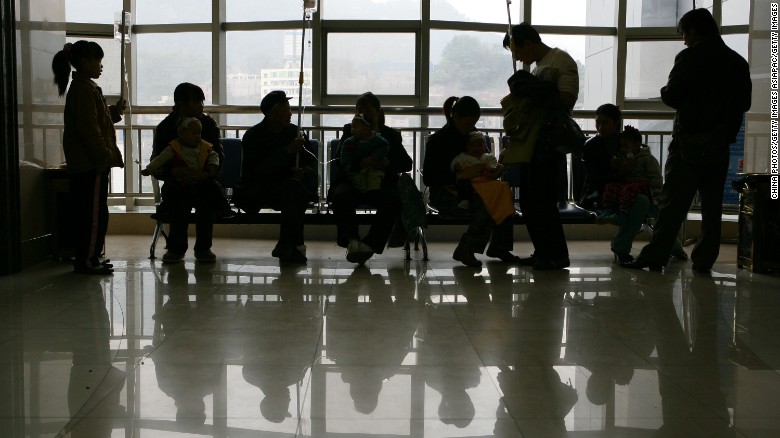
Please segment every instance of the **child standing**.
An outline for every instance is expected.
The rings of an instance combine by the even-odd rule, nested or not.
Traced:
[[[644,194],[655,200],[660,195],[663,183],[660,166],[656,158],[650,153],[649,148],[641,143],[642,137],[638,129],[627,125],[619,135],[620,143],[620,149],[617,155],[613,157],[611,165],[613,170],[623,180],[618,182],[612,182],[605,185],[603,198],[605,209],[597,219],[597,223],[611,223],[618,224],[625,223],[628,213],[639,194]]]
[[[367,120],[363,113],[354,116],[352,123],[352,130],[353,136],[345,140],[341,150],[340,160],[354,188],[362,194],[380,189],[385,174],[383,170],[373,166],[361,165],[363,160],[370,157],[377,163],[386,160],[390,146],[386,140],[371,130],[372,122]]]
[[[211,144],[202,139],[202,125],[199,119],[192,117],[185,117],[178,120],[177,124],[178,138],[174,140],[141,171],[141,175],[148,176],[155,173],[166,164],[171,163],[171,177],[177,184],[165,184],[162,195],[173,216],[184,218],[183,223],[188,224],[188,216],[192,208],[196,208],[197,225],[204,230],[211,229],[218,210],[222,204],[222,188],[215,179],[219,172],[220,161]],[[163,263],[172,263],[181,261],[187,248],[187,226],[172,228],[168,240],[168,250],[163,257]],[[212,232],[199,232],[196,239],[195,248],[195,259],[202,262],[215,262],[216,256],[211,252],[212,240]]]
[[[481,168],[482,172],[480,178],[495,179],[496,175],[503,171],[503,167],[492,154],[488,153],[484,135],[480,132],[476,131],[469,132],[469,139],[465,150],[455,157],[451,163],[451,168],[456,174],[460,174],[474,166]],[[458,179],[456,186],[458,201],[457,205],[459,209],[468,210],[470,207],[470,200],[473,195],[474,191],[471,179]]]
[[[99,257],[103,249],[108,225],[108,209],[107,204],[109,172],[112,167],[124,167],[123,158],[117,146],[115,130],[113,124],[121,120],[121,115],[127,104],[122,98],[113,106],[107,105],[101,89],[92,79],[98,79],[102,72],[102,60],[105,53],[96,42],[81,40],[74,43],[69,43],[53,57],[52,69],[60,97],[67,91],[64,113],[63,147],[69,174],[75,245],[74,272],[82,274],[109,274],[114,271],[108,260],[101,261]],[[75,69],[69,89],[71,66]]]

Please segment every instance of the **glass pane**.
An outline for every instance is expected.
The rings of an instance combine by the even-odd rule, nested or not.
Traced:
[[[421,8],[420,4],[420,0],[326,0],[321,8],[321,12],[324,19],[342,19],[385,20],[416,20],[421,18],[420,12]]]
[[[497,23],[507,23],[507,13],[506,2],[500,1],[484,2],[480,2],[472,0],[431,0],[431,19],[435,20],[450,21]],[[511,5],[512,22],[517,23],[522,22],[521,10],[522,2],[517,1]]]
[[[656,0],[628,0],[627,5],[627,16],[626,25],[630,27],[676,27],[681,16],[692,9],[692,2],[660,2]],[[706,8],[712,11],[712,0],[700,0],[695,3],[698,8]]]
[[[586,25],[591,26],[607,26],[611,27],[616,25],[617,5],[616,0],[603,0],[597,1],[587,2],[586,19]]]
[[[617,38],[608,36],[587,36],[586,41],[586,57],[584,63],[584,71],[580,70],[580,95],[576,107],[587,109],[595,109],[603,103],[615,103],[615,51],[617,43]],[[583,64],[577,67],[583,68]]]
[[[66,0],[65,7],[65,17],[67,22],[89,23],[110,24],[114,23],[114,16],[115,12],[120,12],[122,8],[123,0]]]
[[[532,23],[538,25],[551,25],[584,26],[586,23],[586,2],[581,0],[535,0],[532,4],[532,9],[531,13],[532,19]]]
[[[136,16],[135,23],[140,24],[161,24],[184,23],[207,23],[211,22],[212,1],[206,0],[168,0],[164,1],[152,0],[136,0]]]
[[[121,70],[120,55],[121,47],[118,41],[112,39],[100,38],[84,38],[68,37],[66,42],[73,43],[79,40],[93,41],[99,44],[104,52],[104,57],[102,61],[103,71],[100,77],[95,81],[101,88],[104,95],[111,96],[118,96],[121,92],[120,87],[121,79],[120,68]],[[116,103],[108,98],[109,104]]]
[[[499,107],[501,98],[508,94],[507,79],[513,74],[511,54],[502,47],[503,34],[479,32],[449,31],[431,31],[430,60],[431,64],[429,98],[430,106],[439,108],[447,97],[469,95],[475,98],[482,107]]]
[[[303,11],[302,6],[302,0],[294,1],[288,0],[284,1],[274,0],[226,0],[226,19],[230,22],[269,21],[298,20],[302,18]]]
[[[740,54],[746,61],[748,58],[748,34],[735,34],[733,35],[724,35],[723,38],[724,42],[733,50]]]
[[[415,34],[391,33],[330,33],[327,39],[327,94],[360,94],[369,90],[376,94],[415,95],[415,45]]]
[[[284,90],[288,96],[293,97],[291,104],[297,107],[299,92],[299,79],[301,55],[301,30],[272,30],[265,31],[229,32],[226,38],[227,103],[239,105],[258,105],[263,96],[273,90]],[[307,38],[305,50],[304,71],[303,102],[306,106],[311,104],[312,87],[311,76],[311,32],[306,33]]]
[[[742,25],[749,24],[750,8],[750,0],[722,0],[722,25]]]
[[[628,42],[627,50],[626,87],[625,94],[626,98],[638,98],[642,99],[653,98],[660,98],[660,90],[666,83],[676,55],[685,48],[683,41],[646,42]]]
[[[173,105],[173,89],[181,82],[190,82],[203,87],[206,105],[212,103],[211,54],[211,35],[207,33],[177,33],[173,34],[137,34],[137,71],[136,86],[139,105]]]

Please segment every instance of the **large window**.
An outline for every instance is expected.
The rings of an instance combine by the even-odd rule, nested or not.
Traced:
[[[341,126],[350,121],[356,97],[367,90],[376,93],[388,109],[387,124],[403,130],[404,144],[419,159],[427,134],[445,124],[439,110],[447,96],[474,96],[485,110],[478,126],[498,138],[502,128],[498,102],[508,92],[506,80],[514,71],[510,53],[501,46],[507,27],[507,5],[506,1],[442,0],[323,0],[309,20],[303,21],[303,0],[65,0],[68,41],[93,37],[105,50],[104,75],[98,82],[107,96],[119,95],[119,43],[113,39],[112,24],[115,15],[125,4],[133,7],[134,39],[128,47],[131,105],[142,108],[131,117],[135,135],[126,148],[135,151],[130,160],[144,166],[150,154],[153,128],[171,110],[174,88],[181,82],[192,82],[204,88],[206,105],[229,136],[241,136],[246,128],[262,120],[258,102],[271,90],[285,90],[296,108],[300,93],[303,107],[301,126],[324,143],[340,135]],[[580,118],[586,128],[592,128],[591,112],[604,103],[616,103],[629,110],[669,110],[658,100],[677,53],[685,48],[675,28],[681,16],[692,8],[693,1],[664,0],[513,0],[509,8],[513,24],[529,21],[539,29],[544,44],[566,50],[578,64],[580,88],[575,110],[588,113]],[[726,44],[748,58],[749,0],[700,0],[695,6],[708,8],[720,19]],[[148,180],[136,175],[137,167],[131,165],[115,177],[114,190],[149,193]],[[644,130],[659,133],[654,150],[661,151],[668,139],[660,134],[670,129],[669,117],[656,120],[638,119],[632,122]],[[618,23],[620,6],[625,7],[625,23]],[[299,75],[303,69],[304,84],[300,88]],[[534,68],[517,63],[516,68]]]

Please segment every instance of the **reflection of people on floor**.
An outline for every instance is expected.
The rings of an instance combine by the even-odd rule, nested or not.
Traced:
[[[566,435],[564,419],[577,402],[577,391],[568,384],[562,382],[558,373],[554,368],[560,358],[564,321],[563,296],[569,281],[568,271],[554,271],[534,272],[534,282],[528,283],[526,299],[520,303],[519,314],[513,319],[512,338],[506,349],[506,365],[502,365],[497,379],[503,395],[497,414],[497,420],[494,432],[496,436],[517,436],[516,430],[510,433],[511,421],[502,421],[512,417],[523,436],[540,437],[562,437]]]
[[[73,346],[73,360],[68,388],[68,403],[72,427],[66,426],[73,438],[84,437],[99,438],[111,436],[113,418],[124,414],[124,409],[118,404],[126,373],[113,366],[109,340],[109,327],[110,323],[101,283],[95,279],[86,279],[82,283],[74,286],[72,292],[81,296],[70,296],[75,303],[57,316],[57,327],[80,329],[88,334],[77,339],[69,339],[67,343]]]
[[[452,309],[446,306],[426,306],[424,333],[419,343],[419,362],[424,365],[424,377],[426,385],[440,393],[441,399],[438,408],[438,414],[441,422],[459,428],[466,428],[475,417],[475,406],[466,389],[478,387],[482,376],[478,364],[457,362],[451,358],[467,355],[473,348],[468,344],[452,341],[452,334],[448,325],[438,323],[450,317]],[[474,277],[475,271],[472,267],[454,266],[453,271],[456,281],[461,286],[469,304],[489,302],[490,298],[486,289],[476,285],[485,283],[483,277]],[[453,350],[460,347],[461,351]]]
[[[373,274],[366,266],[358,266],[345,282],[335,287],[336,302],[329,307],[327,346],[327,355],[340,367],[342,382],[347,383],[356,411],[368,415],[376,409],[383,382],[397,374],[404,359],[410,351],[412,338],[417,326],[417,302],[406,294],[393,300],[392,293],[404,289],[386,285],[383,275],[377,273]],[[393,271],[393,275],[388,277],[389,281],[400,278],[395,275],[397,271]],[[369,302],[360,302],[361,297],[367,297]]]
[[[639,292],[623,290],[614,292],[611,296],[596,296],[590,304],[571,308],[569,315],[567,329],[567,344],[565,356],[566,361],[588,369],[591,373],[586,385],[586,394],[590,402],[597,405],[605,405],[614,395],[614,385],[628,385],[633,377],[637,358],[649,358],[655,347],[651,334],[650,320],[644,298]]]
[[[306,266],[299,264],[280,264],[280,273],[278,278],[272,280],[267,289],[268,294],[265,301],[248,300],[244,307],[242,319],[247,330],[251,330],[257,335],[245,337],[243,347],[244,363],[242,373],[245,380],[262,391],[263,397],[259,405],[260,413],[267,420],[278,424],[293,416],[289,408],[292,400],[291,391],[304,380],[307,371],[315,359],[318,350],[321,325],[321,316],[318,303],[304,300],[304,281],[297,273]],[[279,301],[273,301],[271,295],[279,295]]]
[[[683,294],[692,294],[691,320],[693,333],[686,333],[677,314],[673,298],[673,290],[660,291],[657,296],[649,296],[648,302],[651,315],[654,319],[658,360],[658,378],[662,405],[663,425],[655,436],[662,437],[735,437],[735,431],[730,426],[730,416],[726,403],[726,398],[721,388],[721,373],[731,368],[724,366],[724,351],[719,351],[718,346],[729,344],[730,338],[718,339],[718,335],[729,336],[731,331],[720,305],[721,294],[713,278],[708,275],[697,275],[688,282],[689,290],[683,289]],[[690,338],[693,342],[692,349],[689,345]]]
[[[176,421],[193,427],[203,425],[207,416],[204,398],[213,394],[218,387],[224,370],[222,341],[218,334],[190,330],[208,324],[208,320],[217,317],[219,309],[215,306],[211,284],[211,273],[214,265],[195,264],[195,286],[189,283],[190,275],[184,263],[163,265],[161,273],[163,282],[157,283],[157,301],[160,305],[167,296],[168,300],[157,311],[153,317],[156,324],[154,343],[155,349],[148,355],[154,362],[157,381],[160,390],[173,399],[176,407]],[[190,302],[189,297],[195,291],[196,302]]]

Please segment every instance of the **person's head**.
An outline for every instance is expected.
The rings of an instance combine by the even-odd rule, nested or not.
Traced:
[[[715,36],[719,36],[720,34],[717,24],[709,11],[703,8],[696,8],[686,13],[680,18],[677,29],[682,36],[686,46],[691,47],[701,41]]]
[[[59,97],[64,95],[70,78],[71,66],[78,72],[87,76],[93,79],[99,78],[102,72],[102,60],[104,56],[104,52],[100,45],[92,41],[80,40],[74,43],[69,43],[65,44],[62,50],[56,53],[52,61],[52,70],[54,74],[54,83],[58,86]]]
[[[620,134],[620,147],[626,152],[630,152],[635,155],[640,149],[642,144],[642,135],[638,129],[630,125],[626,125],[623,130]]]
[[[366,119],[372,123],[372,128],[378,130],[384,123],[384,113],[381,107],[381,103],[378,97],[371,92],[366,92],[359,96],[356,102],[355,109],[355,114],[363,114]]]
[[[473,97],[469,96],[458,97],[452,96],[445,100],[443,107],[443,111],[448,124],[456,128],[460,133],[465,134],[473,130],[481,115],[481,109],[478,102]]]
[[[292,116],[291,107],[289,101],[292,97],[287,97],[285,92],[280,90],[276,90],[268,93],[262,100],[260,106],[262,112],[267,120],[274,126],[283,126],[288,124],[291,122]]]
[[[372,128],[372,124],[367,118],[364,114],[360,113],[354,116],[352,120],[352,132],[355,137],[361,140],[365,140],[371,136]]]
[[[613,135],[617,134],[622,123],[622,114],[620,108],[613,104],[603,104],[597,108],[596,113],[596,120],[595,118],[596,129],[599,135],[604,136]]]
[[[205,96],[204,92],[201,87],[191,83],[185,82],[178,84],[174,91],[174,111],[181,117],[197,117],[202,115],[204,106]]]
[[[291,413],[288,410],[291,400],[288,387],[283,390],[275,391],[270,391],[260,403],[260,407],[261,415],[266,419],[274,423],[280,423],[286,419],[292,417]]]
[[[478,131],[473,131],[469,133],[469,139],[465,151],[466,154],[475,157],[480,157],[485,154],[487,149],[484,134]]]
[[[511,27],[511,34],[506,32],[503,42],[503,47],[510,50],[512,52],[514,59],[518,60],[526,64],[532,64],[540,59],[540,53],[539,49],[542,47],[542,40],[538,32],[528,22],[523,22],[519,24]]]
[[[614,389],[613,386],[613,380],[607,369],[599,369],[593,370],[592,374],[588,379],[586,385],[586,397],[592,404],[599,405],[603,405],[608,402]]]
[[[196,117],[182,117],[177,122],[177,128],[178,136],[185,145],[189,145],[191,146],[199,144],[201,140],[202,130],[202,124]]]

